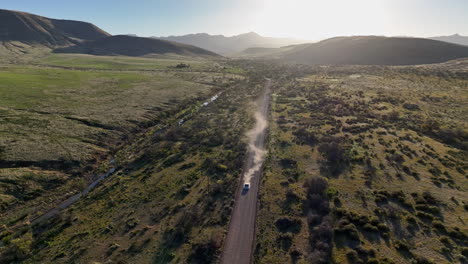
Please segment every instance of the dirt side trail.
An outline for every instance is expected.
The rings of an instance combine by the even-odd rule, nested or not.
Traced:
[[[221,263],[230,264],[246,264],[251,262],[251,258],[253,251],[253,247],[255,231],[255,223],[257,210],[258,192],[262,171],[261,169],[266,151],[265,150],[265,141],[267,133],[267,126],[270,97],[270,92],[271,80],[267,79],[264,90],[257,102],[258,108],[257,112],[255,113],[256,123],[252,129],[247,134],[250,139],[249,150],[241,183],[237,191],[235,204],[228,231],[227,237],[225,241],[224,248],[221,259]],[[248,191],[243,190],[243,186],[245,182],[251,183]]]

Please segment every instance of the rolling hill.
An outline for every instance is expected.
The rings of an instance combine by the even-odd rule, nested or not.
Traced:
[[[284,61],[305,64],[331,64],[364,65],[412,65],[438,63],[460,58],[468,57],[468,47],[460,45],[433,40],[418,38],[386,37],[371,36],[357,36],[353,37],[341,37],[331,38],[317,43],[298,45],[286,48],[280,48],[279,51],[267,50],[259,57],[269,57],[278,58]],[[258,52],[250,56],[254,57]]]
[[[52,19],[23,12],[6,10],[0,9],[0,42],[19,42],[27,44],[37,44],[50,47],[65,46],[91,40],[96,40],[111,35],[91,23],[77,21]]]
[[[186,56],[215,57],[219,56],[218,54],[193,46],[169,41],[149,38],[136,37],[125,35],[118,35],[116,36],[111,36],[96,40],[83,43],[74,46],[53,50],[57,53],[78,53],[96,55],[113,55],[136,56],[143,56],[153,54],[174,54]]]
[[[436,40],[443,41],[456,44],[468,46],[468,36],[462,36],[458,34],[454,34],[454,35],[447,36],[431,37],[430,39]]]
[[[249,48],[255,47],[276,48],[289,45],[303,43],[303,41],[285,38],[279,38],[265,37],[253,32],[252,32],[229,37],[221,35],[211,35],[204,33],[192,34],[180,36],[158,37],[153,37],[156,38],[197,46],[223,55],[229,55],[237,53]]]

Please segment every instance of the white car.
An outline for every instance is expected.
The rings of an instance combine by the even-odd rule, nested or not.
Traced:
[[[245,190],[249,190],[250,188],[250,183],[245,183],[243,189]]]

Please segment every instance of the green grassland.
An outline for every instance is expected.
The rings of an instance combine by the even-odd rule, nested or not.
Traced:
[[[468,80],[446,71],[428,74],[412,68],[350,67],[311,68],[313,74],[285,84],[275,91],[271,115],[269,154],[260,193],[260,208],[257,221],[257,240],[255,263],[463,263],[466,259],[468,207],[467,195],[467,122]]]
[[[81,263],[102,262],[108,260],[132,263],[191,263],[205,260],[214,261],[218,258],[229,220],[246,148],[243,136],[252,121],[249,111],[250,102],[255,99],[263,85],[263,79],[257,84],[252,79],[225,87],[219,99],[205,107],[193,107],[177,116],[186,114],[190,117],[181,126],[176,123],[161,130],[159,124],[149,128],[136,139],[116,152],[116,162],[122,169],[79,202],[55,218],[33,226],[25,225],[23,233],[3,232],[3,239],[9,246],[4,256],[24,259],[26,263],[64,263],[77,262]],[[179,120],[173,117],[168,123]]]
[[[233,73],[242,71],[220,62],[196,60],[184,58],[126,58],[110,57],[53,55],[38,57],[30,56],[28,63],[8,61],[0,66],[0,191],[1,233],[16,234],[20,226],[27,226],[29,219],[49,209],[67,197],[83,189],[95,174],[103,171],[116,152],[123,149],[150,130],[159,128],[177,122],[176,118],[183,115],[215,94],[244,79],[243,75]],[[65,63],[77,60],[80,67],[68,68]],[[30,62],[33,60],[47,60],[50,66]],[[190,64],[189,68],[177,69],[176,64]]]
[[[205,59],[189,58],[185,58],[181,56],[160,55],[154,58],[138,57],[112,56],[98,56],[79,54],[53,54],[34,60],[32,63],[53,66],[58,66],[76,68],[101,69],[124,70],[166,70],[170,67],[174,67],[179,63],[185,63],[191,65],[191,70],[198,71],[202,71],[210,69],[211,65]]]

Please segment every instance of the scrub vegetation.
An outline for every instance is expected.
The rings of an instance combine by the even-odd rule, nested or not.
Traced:
[[[255,263],[466,263],[467,219],[467,152],[468,128],[467,120],[468,82],[465,70],[440,65],[427,67],[390,67],[368,66],[316,67],[310,68],[310,74],[281,85],[275,90],[271,114],[269,153],[260,190],[260,206],[257,223]]]
[[[179,57],[138,58],[56,54],[29,59],[28,64],[7,62],[0,66],[0,121],[1,125],[0,150],[0,219],[1,258],[7,262],[42,263],[86,263],[111,261],[122,263],[217,263],[222,250],[245,157],[248,141],[244,133],[253,125],[253,102],[260,93],[266,78],[272,79],[272,98],[269,127],[268,150],[260,192],[254,263],[462,263],[466,261],[467,181],[467,71],[456,67],[460,63],[413,67],[284,65],[268,61],[183,59]],[[35,223],[35,218],[81,190],[98,175],[114,166],[117,171],[75,204],[46,220]],[[204,105],[215,95],[217,99]]]
[[[138,58],[65,55],[48,55],[47,57],[31,58],[28,64],[16,63],[6,63],[0,66],[0,135],[0,228],[2,243],[2,258],[11,261],[29,258],[34,250],[39,233],[58,231],[42,227],[40,232],[30,222],[68,197],[84,189],[98,174],[106,171],[113,166],[121,166],[137,156],[136,149],[139,141],[154,132],[156,138],[163,133],[172,134],[165,129],[194,114],[207,99],[242,81],[246,77],[232,72],[242,72],[222,62],[176,58]],[[163,167],[182,162],[179,154],[165,161]],[[172,146],[177,143],[168,143],[159,150],[175,151]],[[81,61],[72,68],[66,63],[75,60]],[[192,165],[186,165],[187,173]],[[180,68],[179,63],[189,67]],[[156,155],[166,156],[163,152]]]

